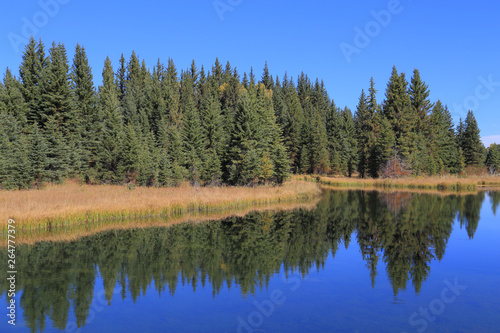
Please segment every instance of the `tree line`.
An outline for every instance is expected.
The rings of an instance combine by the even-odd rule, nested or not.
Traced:
[[[499,166],[500,148],[491,149],[487,156],[479,137],[479,130],[472,111],[455,128],[449,111],[440,101],[430,103],[428,86],[420,79],[418,70],[414,71],[410,84],[394,67],[386,91],[386,99],[380,104],[376,102],[373,78],[367,95],[362,92],[354,115],[347,107],[339,108],[328,95],[323,82],[317,79],[313,82],[303,72],[295,81],[286,74],[282,78],[270,76],[267,64],[259,80],[252,70],[242,75],[227,62],[224,68],[217,58],[211,69],[198,68],[193,60],[189,69],[178,71],[170,58],[165,66],[159,59],[151,72],[133,51],[128,61],[123,55],[114,69],[108,56],[104,63],[101,85],[96,89],[84,46],[77,45],[71,66],[64,45],[53,43],[47,53],[43,42],[31,38],[24,51],[17,78],[8,68],[0,88],[0,185],[5,189],[37,187],[46,182],[61,182],[69,178],[78,178],[88,183],[131,183],[150,186],[175,186],[186,180],[195,184],[216,185],[220,184],[243,185],[270,183],[281,184],[291,173],[338,174],[378,177],[383,167],[393,156],[402,159],[414,174],[461,173],[467,165],[483,165],[486,161],[496,170]]]

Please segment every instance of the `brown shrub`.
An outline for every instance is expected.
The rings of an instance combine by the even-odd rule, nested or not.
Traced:
[[[393,179],[398,178],[402,178],[410,176],[412,173],[407,164],[398,157],[393,157],[381,168],[380,173],[380,177]]]

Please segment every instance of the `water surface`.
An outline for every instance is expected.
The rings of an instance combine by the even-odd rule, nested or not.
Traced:
[[[15,328],[7,323],[6,308],[0,326],[0,332],[138,332],[492,332],[500,332],[500,244],[500,218],[495,215],[500,202],[500,192],[483,192],[473,195],[435,195],[406,192],[346,191],[327,191],[316,209],[279,212],[255,212],[246,216],[199,223],[186,223],[172,226],[102,232],[76,241],[17,246],[16,253],[17,320]],[[1,304],[7,304],[6,268],[0,272]],[[7,258],[5,248],[0,255]]]

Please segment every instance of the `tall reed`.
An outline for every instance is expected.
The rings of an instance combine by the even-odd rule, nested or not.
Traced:
[[[40,190],[0,191],[0,215],[4,218],[0,221],[3,233],[7,228],[7,220],[12,217],[16,222],[16,227],[25,230],[36,229],[40,230],[44,229],[48,230],[74,224],[94,223],[98,221],[108,220],[115,221],[131,219],[150,219],[182,216],[189,213],[205,213],[222,212],[250,207],[280,203],[295,202],[317,196],[322,192],[317,185],[309,182],[293,180],[281,186],[241,187],[229,187],[197,188],[189,186],[185,186],[178,188],[155,188],[137,187],[131,190],[124,186],[102,185],[81,185],[72,181],[62,185],[50,185]]]

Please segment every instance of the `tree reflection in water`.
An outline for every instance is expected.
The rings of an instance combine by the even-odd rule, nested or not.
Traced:
[[[430,264],[433,259],[442,260],[456,218],[472,240],[477,229],[480,209],[485,197],[485,192],[474,195],[433,195],[404,192],[348,191],[327,191],[316,209],[278,212],[255,212],[245,216],[201,223],[186,223],[165,228],[160,227],[144,229],[109,231],[67,243],[42,242],[32,246],[18,246],[16,254],[18,275],[17,290],[22,292],[21,304],[26,325],[33,330],[44,330],[47,316],[51,319],[55,327],[62,330],[66,327],[72,307],[79,328],[85,325],[93,299],[96,278],[99,273],[103,281],[106,299],[110,304],[115,286],[120,286],[123,299],[129,292],[134,302],[152,285],[160,294],[168,292],[173,296],[179,283],[191,285],[193,289],[210,284],[215,298],[225,283],[228,287],[237,286],[245,296],[267,287],[271,278],[278,273],[298,272],[305,276],[312,269],[322,269],[330,252],[334,257],[340,245],[348,247],[354,236],[365,260],[374,288],[378,262],[383,261],[395,296],[411,282],[417,294],[430,273]],[[494,213],[500,202],[500,192],[491,192],[490,197]],[[5,271],[0,273],[0,288],[4,294],[7,290]]]

